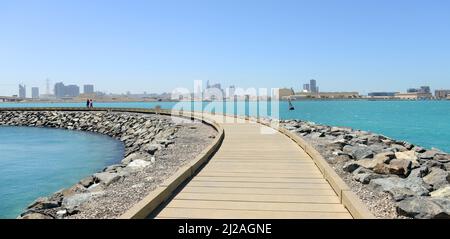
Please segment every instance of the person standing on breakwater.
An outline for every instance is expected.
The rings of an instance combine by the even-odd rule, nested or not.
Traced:
[[[90,108],[90,99],[87,99],[86,102],[86,108]]]
[[[93,108],[93,99],[90,99],[89,102],[89,108]]]

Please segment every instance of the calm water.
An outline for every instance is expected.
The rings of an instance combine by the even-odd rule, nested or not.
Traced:
[[[101,170],[104,166],[120,161],[123,154],[123,145],[118,141],[106,136],[84,132],[55,129],[24,127],[0,127],[0,206],[0,218],[16,218],[28,204],[34,201],[37,197],[46,196],[62,188],[68,187],[74,184],[84,177]]]
[[[405,140],[428,148],[435,147],[450,153],[450,101],[295,101],[294,105],[296,110],[289,112],[287,102],[279,102],[278,106],[280,111],[279,117],[283,119],[298,119],[309,120],[318,123],[336,126],[345,126],[379,133],[396,139]],[[260,102],[258,107],[256,102],[250,102],[250,107],[243,102],[239,102],[233,108],[233,103],[215,102],[211,103],[203,103],[203,107],[208,111],[223,112],[252,115],[258,114],[256,110],[248,110],[260,108],[260,115],[266,116],[267,108],[272,108],[265,102]],[[181,103],[169,102],[134,102],[130,103],[95,103],[95,106],[102,107],[152,108],[158,105],[166,109],[183,107],[187,108],[191,107],[191,103],[185,102]],[[0,107],[84,107],[84,103],[52,103],[48,104],[36,103],[29,104],[23,103],[0,103]]]
[[[68,187],[84,177],[101,169],[106,165],[119,161],[123,150],[120,143],[108,137],[87,133],[61,130],[18,127],[0,127],[0,179],[1,183],[0,194],[0,218],[12,218],[17,216],[22,210],[26,206],[37,197],[47,195],[64,187]],[[435,147],[450,153],[450,101],[298,101],[293,103],[296,109],[292,111],[288,110],[287,102],[279,102],[275,104],[279,111],[279,117],[283,119],[301,119],[329,125],[350,127],[379,133],[394,138],[408,141],[428,148]],[[250,102],[246,106],[245,102],[232,103],[215,102],[200,104],[199,108],[203,108],[208,111],[267,116],[268,109],[273,108],[265,102]],[[136,102],[134,103],[94,103],[98,107],[153,108],[158,105],[166,109],[190,109],[192,103],[186,102],[181,103],[169,102]],[[84,107],[84,103],[35,103],[31,104],[23,103],[0,103],[0,107]]]

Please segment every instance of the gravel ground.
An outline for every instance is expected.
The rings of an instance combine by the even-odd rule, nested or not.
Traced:
[[[181,167],[193,159],[212,142],[218,133],[213,128],[207,125],[184,120],[184,122],[177,125],[179,129],[175,135],[174,143],[161,150],[157,151],[155,155],[156,160],[154,164],[138,172],[133,173],[110,185],[104,190],[102,195],[95,197],[84,203],[79,207],[80,213],[75,214],[66,218],[80,219],[101,218],[99,219],[110,218],[116,218],[142,199]]]

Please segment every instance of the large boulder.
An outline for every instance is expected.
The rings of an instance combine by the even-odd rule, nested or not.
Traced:
[[[50,198],[46,197],[41,197],[37,199],[26,208],[29,209],[49,209],[59,207],[60,205],[58,201],[51,200]]]
[[[359,160],[356,162],[358,165],[367,169],[371,169],[375,168],[378,164],[382,164],[389,163],[390,161],[394,156],[395,155],[391,152],[386,152],[384,153],[380,153],[376,155],[375,156],[373,159],[363,159]]]
[[[121,175],[117,173],[105,172],[100,172],[102,173],[98,173],[94,174],[94,176],[95,180],[100,182],[106,186],[110,185],[110,184],[115,182],[119,180],[121,177]]]
[[[343,152],[350,154],[353,158],[358,160],[368,158],[373,158],[374,154],[374,152],[368,147],[364,145],[360,145],[356,146],[347,145],[343,147]]]
[[[396,210],[399,215],[406,216],[411,218],[420,219],[450,219],[450,200],[448,199],[427,197],[411,197],[413,198],[408,198],[398,203]]]
[[[417,160],[418,159],[417,154],[414,150],[409,150],[411,151],[397,152],[395,154],[396,159],[402,160],[406,160],[411,162],[412,164],[411,166],[414,168],[421,166]]]
[[[448,172],[436,167],[432,168],[430,173],[422,179],[425,181],[425,182],[433,186],[434,189],[438,189],[449,184],[450,178],[450,176]]]
[[[49,215],[40,213],[32,212],[33,213],[28,213],[20,217],[20,219],[55,219]]]
[[[390,177],[386,178],[382,178],[372,179],[369,184],[369,186],[376,190],[385,192],[389,193],[397,200],[401,200],[408,196],[423,196],[428,195],[430,190],[430,186],[424,182],[423,182],[422,178],[415,178],[417,177],[411,178],[409,177],[405,179],[397,177]]]
[[[445,198],[450,199],[450,185],[448,185],[446,186],[441,188],[437,190],[430,193],[431,198],[432,197]]]
[[[375,173],[366,172],[362,173],[357,173],[353,175],[353,179],[363,184],[368,184],[373,179],[381,178],[385,177],[385,175],[377,174]]]
[[[121,161],[124,164],[128,164],[134,160],[142,159],[146,159],[150,157],[151,156],[146,153],[140,152],[135,152],[137,153],[132,153],[130,154],[125,158]]]
[[[72,210],[96,196],[102,195],[104,193],[102,192],[88,192],[90,193],[86,193],[76,194],[69,197],[64,198],[62,202],[62,207],[66,208],[67,209]]]
[[[438,150],[434,149],[430,150],[428,150],[420,154],[419,156],[421,159],[425,159],[425,160],[429,159],[433,159],[436,155],[440,154],[444,154],[444,153]]]

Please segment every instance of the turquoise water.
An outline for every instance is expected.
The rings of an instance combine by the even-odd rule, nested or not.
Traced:
[[[103,169],[103,167],[120,161],[123,154],[123,146],[121,142],[106,136],[85,132],[43,128],[21,127],[0,127],[0,218],[16,218],[23,210],[29,204],[39,197],[48,195],[62,188],[68,187],[74,184],[84,177]]]
[[[345,126],[379,133],[396,139],[403,140],[428,148],[435,147],[450,153],[450,101],[362,101],[293,101],[296,110],[289,112],[287,102],[278,102],[279,114],[280,119],[301,119],[334,126]],[[202,107],[210,111],[233,113],[251,115],[259,114],[254,109],[260,108],[260,115],[267,116],[271,113],[265,113],[263,109],[272,108],[265,102],[260,102],[258,107],[256,102],[251,102],[247,105],[243,102],[239,102],[235,105],[231,103],[216,102],[208,103],[204,102]],[[180,103],[172,102],[128,102],[126,103],[94,103],[98,107],[119,107],[142,108],[152,108],[158,105],[166,109],[183,107],[187,108],[191,107],[191,102],[185,102]],[[0,107],[84,107],[84,103],[52,103],[48,104],[38,103],[0,103]]]

